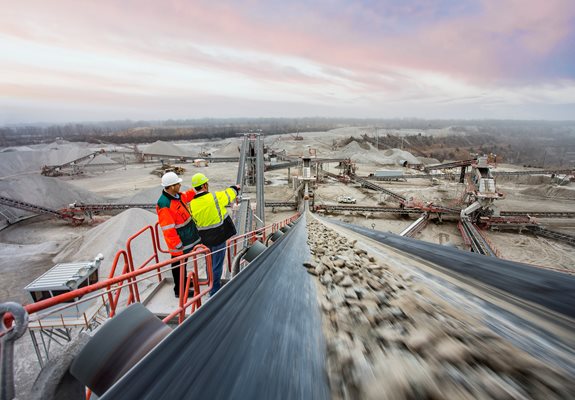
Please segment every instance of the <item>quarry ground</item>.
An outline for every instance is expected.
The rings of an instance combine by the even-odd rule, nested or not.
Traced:
[[[108,269],[113,256],[130,235],[146,225],[155,223],[155,212],[142,210],[130,217],[98,215],[89,223],[74,227],[65,221],[43,216],[26,219],[0,230],[0,302],[13,301],[25,304],[32,301],[23,288],[58,262],[86,261],[98,253],[105,254]],[[84,145],[60,143],[47,148],[15,149],[0,153],[0,164],[6,172],[0,179],[0,195],[58,209],[74,201],[94,202],[155,203],[161,191],[159,177],[150,173],[160,164],[156,161],[143,164],[89,166],[82,175],[54,178],[41,177],[39,168],[32,168],[38,155],[53,150],[62,150],[62,155],[53,159],[63,163]],[[357,175],[365,176],[379,169],[397,170],[409,175],[416,172],[398,166],[398,161],[410,156],[399,149],[377,150],[370,146],[362,148],[355,141],[339,149],[333,142],[359,133],[351,128],[326,132],[302,133],[303,140],[296,141],[289,135],[265,137],[265,143],[271,148],[293,156],[309,155],[312,148],[322,158],[350,158],[357,163]],[[507,196],[497,203],[502,211],[575,211],[575,189],[573,184],[561,186],[552,183],[550,177],[537,176],[533,177],[513,177],[497,180],[497,188]],[[544,267],[575,270],[575,254],[573,247],[548,239],[512,232],[489,232],[485,233],[502,258]],[[463,185],[450,180],[442,180],[436,186],[426,179],[409,179],[397,182],[379,182],[387,189],[406,197],[456,207],[464,191]],[[395,207],[393,200],[367,189],[331,180],[323,180],[314,190],[316,204],[336,204],[340,195],[353,196],[358,205]],[[329,217],[374,229],[398,233],[413,221],[389,214],[353,214],[346,212]],[[194,172],[202,172],[208,175],[216,191],[236,182],[237,163],[215,163],[202,168],[187,164],[176,164],[187,169],[182,178],[188,186]],[[430,223],[416,238],[429,242],[452,245],[465,250],[465,245],[457,228],[456,221],[447,219]],[[286,169],[266,172],[265,200],[295,201],[293,186]],[[30,348],[30,339],[26,335],[19,345],[20,353],[17,357],[16,376],[19,387],[27,387],[39,369]],[[202,149],[208,149],[215,156],[230,157],[238,155],[239,139],[196,143],[172,143],[188,154],[196,154]],[[550,219],[539,221],[550,229],[575,235],[575,219]],[[295,212],[284,209],[266,209],[266,224],[283,220]],[[499,165],[496,170],[514,170],[522,168],[509,165]],[[323,165],[330,172],[337,173],[336,163]],[[246,188],[245,193],[255,199],[254,189]],[[300,173],[293,167],[289,172],[291,178]],[[164,149],[170,150],[166,144],[151,144]],[[118,160],[110,151],[109,158]]]

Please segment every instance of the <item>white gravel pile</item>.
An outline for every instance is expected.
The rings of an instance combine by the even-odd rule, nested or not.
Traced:
[[[398,149],[378,150],[367,142],[363,147],[358,143],[353,141],[338,151],[339,156],[349,158],[359,163],[375,163],[381,165],[401,165],[404,160],[412,164],[418,164],[420,161],[410,153],[406,151]]]
[[[239,157],[240,153],[239,154],[239,149],[241,149],[243,138],[241,139],[232,139],[224,141],[222,146],[216,151],[214,151],[213,155],[219,157]]]
[[[117,162],[111,159],[104,154],[98,154],[87,164],[98,165],[117,164],[119,164]]]
[[[190,156],[193,154],[188,154],[182,149],[173,143],[160,141],[157,141],[145,147],[144,146],[142,150],[144,154],[154,154],[174,156],[178,157],[183,156]]]
[[[8,152],[21,151],[34,151],[34,149],[32,147],[28,146],[14,146],[12,147],[8,147],[1,150],[0,149],[0,153]]]
[[[571,185],[565,186],[547,185],[543,184],[535,187],[530,187],[522,190],[518,193],[524,194],[530,196],[539,196],[548,198],[552,199],[567,200],[575,200],[575,186]]]
[[[63,208],[74,202],[95,203],[105,202],[101,197],[89,191],[81,189],[58,179],[39,175],[28,175],[19,177],[0,180],[0,196],[52,209],[58,209]],[[8,209],[10,216],[18,218],[34,214],[31,212],[10,207]]]
[[[330,136],[340,137],[345,136],[352,136],[361,135],[365,128],[359,127],[344,127],[342,128],[338,128],[330,130],[326,133]],[[320,133],[324,134],[323,132]]]
[[[122,204],[155,204],[159,198],[162,192],[162,186],[150,187],[152,188],[143,189],[132,195],[120,198],[114,201],[115,203]],[[191,189],[190,184],[189,186],[190,179],[184,178],[184,181],[182,183],[181,192],[187,191]],[[217,188],[218,188],[222,185],[216,182]]]
[[[155,204],[162,192],[162,187],[158,186],[141,190],[134,194],[129,196],[123,197],[115,201],[115,203],[122,204]]]
[[[385,162],[392,164],[400,165],[401,161],[407,161],[408,163],[415,164],[419,163],[419,160],[409,152],[399,149],[389,149],[383,151],[383,154]]]
[[[8,177],[14,175],[25,173],[40,173],[43,166],[48,165],[61,165],[85,156],[95,151],[87,147],[88,143],[83,143],[68,144],[70,143],[59,144],[55,144],[46,145],[25,151],[6,151],[0,153],[0,177]]]
[[[179,148],[186,154],[191,155],[198,155],[202,152],[213,153],[218,146],[211,142],[195,141],[190,142],[180,142],[176,143]]]
[[[0,243],[0,269],[3,283],[0,287],[0,299],[2,302],[9,301],[13,301],[29,303],[32,299],[27,292],[23,290],[25,286],[44,273],[48,268],[52,266],[50,258],[57,254],[60,249],[60,244],[56,241],[47,240],[39,243],[29,244]]]
[[[93,259],[99,252],[105,256],[100,269],[100,279],[106,279],[110,272],[115,255],[121,249],[125,249],[128,238],[141,229],[149,225],[153,225],[158,221],[155,212],[134,208],[125,211],[109,219],[105,222],[83,234],[70,243],[59,253],[53,262],[69,262]],[[150,234],[147,233],[132,242],[132,251],[135,267],[140,265],[151,256],[151,243]],[[166,248],[163,237],[159,237],[163,247]],[[123,268],[123,261],[119,261],[118,269]],[[168,259],[164,255],[161,260]],[[122,271],[117,270],[116,276]]]
[[[422,164],[426,165],[430,165],[439,164],[440,162],[440,161],[434,158],[424,157],[417,157],[418,161]]]

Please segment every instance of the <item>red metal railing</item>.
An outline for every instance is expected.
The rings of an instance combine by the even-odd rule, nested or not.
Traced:
[[[155,276],[161,281],[161,273],[170,269],[166,267],[178,262],[182,265],[193,265],[192,269],[185,278],[184,268],[180,268],[180,288],[185,287],[184,291],[180,297],[178,307],[162,320],[165,324],[177,316],[179,325],[184,321],[186,309],[190,308],[190,315],[202,305],[201,298],[213,288],[213,278],[211,254],[209,248],[201,244],[194,247],[193,252],[160,262],[157,252],[168,253],[168,251],[161,248],[158,231],[158,224],[143,228],[128,239],[126,245],[126,250],[121,250],[115,255],[108,279],[50,298],[24,306],[32,321],[39,321],[48,316],[57,313],[81,303],[100,297],[105,304],[108,299],[109,311],[109,316],[113,317],[116,313],[123,288],[128,286],[129,294],[126,302],[126,306],[141,300],[138,286],[139,281]],[[230,259],[237,254],[239,241],[247,239],[251,243],[258,239],[265,241],[268,230],[273,233],[297,219],[301,214],[297,214],[287,219],[231,239],[227,243],[228,267],[231,271]],[[132,242],[149,231],[151,240],[152,254],[140,265],[134,266]],[[13,328],[13,317],[8,312],[1,321],[7,329],[3,334]],[[201,281],[199,270],[199,260],[205,260],[207,278]],[[119,276],[114,276],[121,260],[123,262],[122,271]],[[193,286],[193,297],[188,299],[189,288]],[[87,399],[91,398],[91,390],[86,390]],[[103,289],[102,293],[93,293]],[[156,262],[149,265],[152,260]],[[204,285],[205,289],[201,290]]]
[[[140,268],[146,265],[153,260],[155,260],[155,263],[159,263],[158,251],[156,245],[157,239],[154,237],[156,236],[154,228],[151,226],[147,226],[138,232],[130,237],[127,241],[126,245],[126,249],[132,271]],[[153,252],[142,264],[137,267],[134,266],[134,262],[132,248],[132,242],[147,231],[149,231],[152,239],[152,246]]]
[[[108,297],[110,308],[110,317],[114,316],[124,282],[122,281],[118,283],[118,288],[113,296],[110,284],[105,288],[108,292]],[[128,256],[125,250],[120,250],[116,255],[114,259],[112,268],[109,277],[109,279],[114,277],[116,268],[120,257],[123,257],[124,261],[124,266],[121,275],[124,275],[130,272],[130,266]],[[130,293],[129,302],[133,297],[133,289],[132,285],[129,286]]]
[[[258,229],[244,234],[230,238],[226,243],[227,266],[229,272],[232,272],[232,263],[233,259],[244,246],[243,246],[247,240],[247,245],[251,244],[257,240],[265,242],[267,237],[288,224],[295,221],[300,216],[299,212],[287,219]]]
[[[115,256],[108,279],[50,298],[24,306],[29,315],[35,314],[64,303],[62,308],[49,310],[45,315],[55,313],[75,304],[67,302],[82,297],[80,303],[100,296],[107,297],[110,308],[110,316],[115,315],[119,302],[121,291],[127,286],[130,293],[127,298],[126,305],[140,301],[137,283],[154,275],[160,277],[161,273],[170,269],[166,267],[177,261],[193,266],[193,270],[185,277],[182,267],[181,272],[181,282],[188,290],[193,284],[194,290],[194,295],[191,299],[187,298],[187,292],[180,298],[179,307],[166,318],[166,322],[170,320],[176,315],[180,315],[180,322],[185,314],[185,310],[189,308],[191,313],[201,306],[201,297],[211,290],[213,283],[213,277],[211,267],[211,254],[208,248],[202,245],[196,246],[192,252],[181,256],[158,262],[158,252],[166,253],[168,252],[160,247],[157,224],[153,227],[148,225],[130,237],[127,242],[126,250],[120,250]],[[300,214],[298,213],[288,219],[230,239],[227,243],[227,250],[228,258],[232,258],[237,254],[239,241],[246,238],[252,242],[259,238],[265,239],[269,233],[273,233],[279,229],[296,220]],[[153,253],[140,265],[134,268],[131,245],[132,241],[149,230]],[[205,259],[207,269],[207,280],[199,280],[199,261]],[[114,276],[121,261],[123,263],[122,272],[119,276]],[[85,299],[83,297],[102,289],[105,291]],[[5,316],[5,326],[11,326],[11,318]],[[39,315],[33,320],[40,320],[44,315]],[[151,261],[157,261],[153,264],[147,266]],[[151,276],[144,276],[150,272]],[[203,286],[207,287],[200,291]]]
[[[124,255],[124,267],[122,270],[122,274],[138,270],[144,267],[154,260],[157,265],[159,262],[158,251],[157,226],[154,230],[153,226],[148,225],[133,235],[129,237],[126,243],[126,250],[121,250],[117,253],[113,263],[109,278],[114,278],[118,260],[120,255]],[[139,266],[134,266],[134,258],[132,248],[132,244],[136,239],[140,239],[147,232],[149,232],[151,237],[152,254]],[[130,305],[133,301],[140,302],[140,292],[139,287],[135,282],[135,278],[132,278],[128,281],[130,293],[128,301]],[[114,311],[121,291],[121,287],[116,294],[114,303],[111,302],[112,309]],[[158,266],[158,281],[161,282],[161,272]],[[112,311],[112,317],[114,314]]]
[[[187,292],[180,298],[179,307],[164,320],[167,322],[179,313],[181,322],[187,308],[191,308],[190,314],[201,305],[201,297],[209,291],[213,284],[213,277],[211,269],[211,254],[208,248],[202,245],[196,246],[192,252],[178,257],[146,266],[152,260],[158,260],[158,252],[167,252],[161,248],[157,232],[157,225],[153,228],[149,226],[145,227],[128,239],[127,246],[128,250],[121,250],[115,255],[109,278],[85,287],[50,298],[23,306],[29,315],[36,314],[49,308],[53,308],[44,314],[36,316],[30,320],[40,320],[45,316],[59,312],[66,308],[74,306],[77,302],[67,303],[77,298],[82,298],[79,302],[86,301],[102,296],[104,302],[106,295],[110,306],[110,316],[115,315],[118,305],[122,289],[127,286],[130,293],[127,300],[126,305],[140,300],[137,287],[138,277],[153,271],[152,275],[160,276],[161,272],[170,269],[165,267],[178,261],[193,264],[193,271],[185,278],[181,268],[181,277],[182,288],[185,279],[185,287],[189,289],[193,285],[195,294],[191,299],[187,299]],[[239,241],[246,238],[252,242],[259,238],[265,239],[268,229],[271,234],[299,218],[299,212],[293,216],[285,220],[228,240],[227,245],[228,258],[232,258],[237,254]],[[134,268],[130,245],[134,238],[149,230],[151,234],[153,254],[140,266]],[[203,281],[199,280],[198,259],[206,259],[208,280]],[[12,323],[11,315],[6,314],[4,318],[5,327],[11,327]],[[123,260],[122,273],[118,276],[114,276],[120,260]],[[91,297],[87,295],[105,288],[103,292]],[[207,286],[206,290],[200,291],[200,286]],[[65,303],[63,307],[55,308],[55,307]]]
[[[213,276],[211,260],[211,254],[209,248],[203,245],[198,245],[190,255],[193,259],[193,271],[189,272],[185,284],[179,287],[185,287],[184,293],[180,293],[179,304],[178,308],[163,319],[165,324],[178,315],[178,323],[181,324],[185,317],[185,310],[190,307],[190,315],[201,306],[201,298],[211,290],[213,286]],[[203,253],[206,257],[207,280],[201,281],[199,275],[197,259],[196,255]],[[190,285],[193,285],[193,290],[194,296],[190,299],[188,299],[188,294],[190,289]],[[204,290],[200,290],[200,286],[204,286],[208,286]],[[181,277],[183,275],[184,269],[180,268]]]

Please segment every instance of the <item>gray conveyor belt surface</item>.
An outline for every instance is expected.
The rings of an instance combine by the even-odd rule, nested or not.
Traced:
[[[173,332],[119,381],[105,393],[102,399],[226,399],[326,399],[330,397],[325,365],[325,347],[315,286],[302,264],[309,256],[304,215],[293,228],[268,250],[262,254]]]
[[[444,272],[455,273],[454,277],[467,277],[512,295],[517,298],[537,304],[571,319],[575,318],[575,276],[550,270],[543,269],[520,263],[485,256],[397,235],[392,233],[385,233],[362,227],[330,219],[329,222],[346,228],[375,240],[433,263],[443,268]]]

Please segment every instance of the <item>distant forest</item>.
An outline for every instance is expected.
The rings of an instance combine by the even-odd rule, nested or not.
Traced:
[[[556,166],[573,168],[575,161],[575,121],[464,120],[382,119],[284,118],[240,118],[236,119],[201,119],[154,121],[115,121],[94,123],[11,125],[0,128],[0,147],[46,143],[59,139],[92,143],[147,143],[159,140],[198,140],[230,138],[248,132],[260,132],[266,135],[325,131],[345,127],[365,127],[363,141],[378,141],[381,148],[402,147],[416,155],[436,158],[440,161],[462,159],[474,153],[496,153],[500,161],[539,167]],[[444,130],[443,135],[430,135],[430,130]],[[413,129],[422,131],[413,135]],[[411,130],[408,135],[401,130]]]

